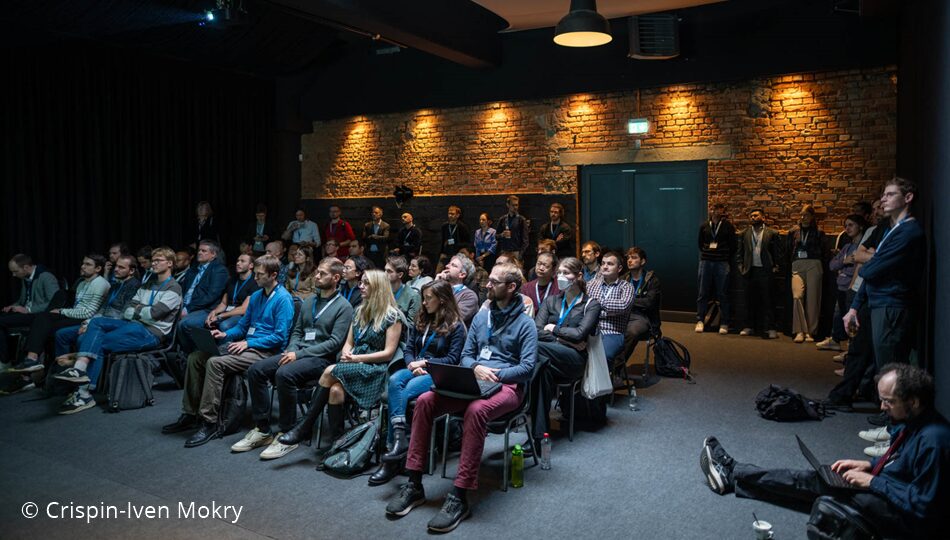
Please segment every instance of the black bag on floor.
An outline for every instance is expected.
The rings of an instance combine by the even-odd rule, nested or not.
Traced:
[[[691,360],[690,354],[684,345],[669,338],[661,336],[657,336],[652,344],[653,350],[655,371],[657,375],[668,377],[682,378],[691,381],[692,377],[689,371]]]
[[[811,540],[878,540],[882,538],[877,533],[871,523],[854,508],[837,500],[830,496],[819,496],[813,504],[807,527],[807,537]]]
[[[152,389],[154,378],[152,371],[152,356],[132,353],[116,355],[108,372],[107,411],[112,412],[140,408],[154,404]]]
[[[790,388],[771,385],[769,387],[759,392],[755,399],[755,405],[760,415],[764,418],[781,422],[790,421],[819,420],[831,415],[820,402],[807,398]]]
[[[238,432],[241,428],[246,414],[248,397],[249,392],[244,377],[240,374],[225,375],[217,425],[219,435],[224,436]]]
[[[379,443],[380,417],[377,417],[354,427],[338,438],[332,445],[322,459],[320,469],[332,476],[340,478],[351,478],[362,473],[367,469]]]

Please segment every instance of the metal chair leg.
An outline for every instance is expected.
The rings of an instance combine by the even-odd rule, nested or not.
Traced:
[[[506,492],[508,491],[509,475],[509,464],[510,460],[509,441],[510,427],[505,429],[504,440],[503,476],[502,481],[502,491]]]
[[[569,426],[569,441],[573,441],[574,430],[575,424],[575,395],[579,382],[575,382],[571,387],[570,405]]]
[[[443,433],[443,441],[442,464],[442,478],[447,478],[446,471],[447,464],[448,442],[448,436],[449,424],[450,416],[445,414],[444,428]]]

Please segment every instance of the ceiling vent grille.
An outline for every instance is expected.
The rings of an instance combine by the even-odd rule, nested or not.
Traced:
[[[679,24],[677,16],[673,14],[646,14],[648,15],[630,16],[629,22],[630,50],[627,57],[644,60],[659,60],[675,58],[680,54],[679,43]]]

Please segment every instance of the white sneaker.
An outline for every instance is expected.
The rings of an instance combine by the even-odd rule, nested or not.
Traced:
[[[820,342],[816,343],[816,348],[819,350],[838,351],[842,351],[840,344],[836,341],[830,337]]]
[[[271,460],[280,458],[295,450],[298,446],[298,444],[290,445],[286,445],[279,442],[276,436],[271,443],[260,455],[260,460]]]
[[[805,334],[800,332],[795,335],[795,336],[793,340],[794,343],[801,343],[805,341]]]
[[[864,449],[864,453],[872,458],[881,457],[888,451],[890,444],[889,442],[880,442]]]
[[[262,446],[268,445],[275,437],[269,433],[264,433],[255,427],[254,429],[246,434],[244,438],[231,446],[231,451],[237,453],[249,451]]]
[[[739,334],[741,336],[751,336],[753,333],[753,329],[751,328],[746,327],[741,330]]]
[[[704,324],[702,321],[698,321],[695,326],[695,329],[694,329],[696,333],[703,333],[704,331]]]
[[[725,335],[729,333],[729,329],[728,325],[720,325],[719,330],[719,334],[721,335]]]
[[[776,330],[769,330],[767,334],[768,335],[768,339],[776,339],[778,338],[778,334]]]
[[[814,342],[814,338],[809,334],[806,333],[804,338],[805,342]]]
[[[861,439],[875,443],[879,443],[889,441],[891,437],[885,426],[883,426],[878,428],[860,431],[858,435]]]
[[[845,361],[845,359],[847,354],[846,352],[842,352],[842,353],[836,355],[831,358],[835,361],[841,362]]]

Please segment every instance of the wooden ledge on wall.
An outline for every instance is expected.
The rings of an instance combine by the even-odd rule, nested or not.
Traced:
[[[576,166],[587,165],[683,161],[712,160],[725,160],[734,158],[734,151],[731,145],[726,144],[710,145],[683,147],[661,148],[629,149],[609,151],[571,152],[559,152],[560,164],[566,166]]]

